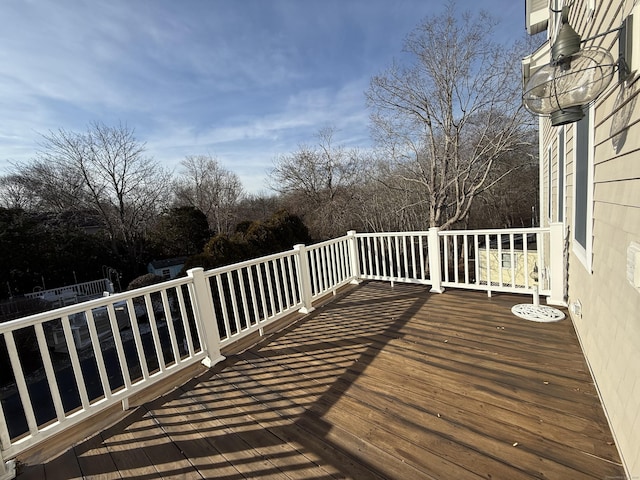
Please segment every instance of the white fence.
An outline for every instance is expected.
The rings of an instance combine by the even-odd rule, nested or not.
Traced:
[[[299,310],[302,306],[296,251],[293,250],[205,272],[205,276],[209,281],[214,312],[217,323],[220,346],[228,345],[255,331],[263,328],[266,324]]]
[[[25,298],[40,298],[58,304],[57,306],[63,306],[75,303],[87,298],[94,298],[100,296],[105,292],[113,293],[114,291],[112,282],[107,279],[96,280],[53,289],[43,290],[25,294]]]
[[[362,279],[416,283],[432,285],[428,254],[429,232],[411,232],[407,233],[391,233],[357,234],[358,247],[359,273]]]
[[[306,254],[303,246],[297,246],[301,253],[301,260],[306,256],[309,269],[309,277],[303,276],[304,280],[310,282],[311,294],[311,299],[314,300],[356,279],[354,272],[352,259],[358,254],[355,250],[354,232],[344,237],[316,244],[306,249]]]
[[[3,458],[11,457],[47,437],[62,430],[115,403],[125,401],[132,394],[186,365],[202,360],[207,355],[202,338],[202,325],[195,309],[196,304],[192,276],[154,286],[66,307],[0,324],[13,379],[2,391],[0,438]],[[57,334],[62,335],[66,348],[64,353],[51,352]],[[89,342],[82,344],[71,326],[81,326]]]
[[[357,277],[363,279],[425,284],[432,286],[432,291],[441,292],[446,287],[480,290],[488,292],[537,293],[549,297],[549,303],[563,304],[565,276],[563,255],[564,247],[564,229],[562,224],[555,224],[548,228],[440,231],[436,229],[420,232],[357,234]]]
[[[310,246],[298,245],[289,251],[212,270],[191,269],[186,277],[0,324],[0,331],[8,359],[1,359],[12,371],[6,373],[0,399],[0,478],[12,478],[11,463],[1,460],[14,457],[27,448],[117,402],[127,408],[129,396],[174,372],[199,361],[211,366],[222,360],[221,349],[278,319],[297,311],[305,313],[312,311],[314,301],[348,283],[367,279],[430,285],[432,291],[441,292],[444,287],[531,293],[536,284],[529,274],[535,264],[543,286],[541,293],[553,296],[563,291],[563,264],[553,270],[548,262],[550,245],[562,251],[562,227],[547,229],[533,229],[441,232],[436,229],[422,232],[359,234],[350,231],[347,236]]]
[[[483,290],[488,292],[497,291],[519,293],[537,288],[541,294],[550,294],[548,278],[548,266],[545,245],[549,245],[550,229],[536,228],[524,231],[520,229],[486,230],[481,232],[471,231],[444,231],[439,233],[442,240],[442,254],[444,274],[442,286],[449,287]]]

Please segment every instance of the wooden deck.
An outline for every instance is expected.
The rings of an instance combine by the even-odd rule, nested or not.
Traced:
[[[530,298],[502,295],[489,299],[482,293],[450,290],[439,296],[422,286],[371,282],[353,289],[252,348],[233,356],[172,392],[134,409],[123,420],[53,459],[42,463],[20,465],[20,479],[96,478],[227,478],[319,479],[340,478],[369,479],[590,479],[623,478],[619,457],[569,318],[549,325],[514,318],[509,309],[515,303],[530,303]]]

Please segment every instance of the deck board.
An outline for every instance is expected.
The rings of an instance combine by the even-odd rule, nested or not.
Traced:
[[[84,476],[93,480],[107,480],[120,479],[121,477],[117,468],[107,448],[103,445],[102,436],[98,435],[77,446],[74,450],[80,469]]]
[[[507,294],[487,298],[483,293],[450,290],[442,294],[430,294],[425,286],[368,282],[351,290],[247,350],[229,356],[227,360],[180,387],[137,408],[123,420],[50,461],[31,465],[25,457],[18,478],[167,478],[372,479],[535,479],[598,479],[625,475],[570,320],[547,324],[523,321],[510,314],[511,305],[531,300]]]
[[[76,457],[72,449],[71,449],[61,455],[45,466],[45,472],[44,477],[49,480],[64,480],[72,478],[79,478],[82,474]]]

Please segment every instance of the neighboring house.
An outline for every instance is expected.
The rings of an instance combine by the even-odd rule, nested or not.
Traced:
[[[620,44],[631,41],[636,51],[625,54],[631,75],[621,81],[615,73],[610,83],[595,100],[583,106],[584,119],[552,127],[552,117],[541,116],[539,125],[541,226],[560,221],[566,226],[567,242],[566,260],[567,288],[566,303],[593,376],[629,478],[640,478],[640,107],[638,103],[640,88],[637,74],[640,45],[640,7],[632,1],[610,0],[565,0],[568,24],[582,37],[581,50],[596,47],[609,51],[618,61]],[[526,20],[529,33],[547,32],[547,42],[523,62],[525,81],[550,60],[551,46],[555,45],[562,20],[563,0],[526,0]],[[627,28],[633,38],[617,30],[633,12],[635,28]]]
[[[479,266],[478,274],[481,283],[486,284],[488,280],[494,285],[500,284],[514,286],[521,287],[527,285],[537,285],[540,274],[538,265],[544,264],[538,255],[535,235],[529,235],[525,246],[520,236],[514,243],[514,249],[511,253],[510,237],[504,234],[501,245],[497,245],[495,241],[490,243],[488,248],[484,245],[480,245],[477,255]]]
[[[163,280],[169,280],[175,278],[179,274],[183,267],[187,258],[188,257],[177,257],[173,258],[160,260],[154,260],[147,265],[148,272],[159,276],[163,278]]]

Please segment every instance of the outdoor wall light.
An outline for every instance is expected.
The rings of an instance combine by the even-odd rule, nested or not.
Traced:
[[[621,72],[622,79],[628,72],[624,57],[627,46],[626,32],[630,33],[631,27],[627,24],[632,20],[630,15],[621,27],[583,41],[568,22],[568,7],[562,9],[562,23],[555,41],[551,48],[551,62],[537,70],[528,80],[524,88],[523,101],[525,108],[534,114],[550,116],[552,126],[558,126],[578,121],[584,116],[583,107],[594,101],[609,85],[617,68]],[[607,50],[595,47],[581,48],[581,44],[596,37],[602,36],[613,31],[622,31],[626,33],[620,35],[620,56],[617,62]]]

